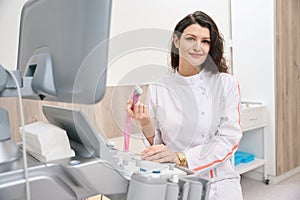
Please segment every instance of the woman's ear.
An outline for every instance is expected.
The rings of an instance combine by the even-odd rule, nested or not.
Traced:
[[[177,35],[175,34],[174,33],[173,38],[174,44],[176,48],[179,48],[179,39]]]

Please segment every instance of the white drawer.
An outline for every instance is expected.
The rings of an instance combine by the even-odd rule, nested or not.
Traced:
[[[245,131],[252,129],[253,129],[266,126],[267,124],[267,113],[266,106],[261,105],[257,105],[254,107],[250,107],[242,108],[241,113],[241,120],[242,130]]]

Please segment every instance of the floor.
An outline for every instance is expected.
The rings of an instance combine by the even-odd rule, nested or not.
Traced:
[[[244,200],[300,200],[300,173],[286,180],[276,184],[271,184],[267,185],[262,182],[257,181],[249,178],[243,177],[242,176],[241,181],[242,187]],[[89,198],[89,200],[97,200],[101,199],[100,196],[97,196]],[[103,200],[108,200],[104,196]]]
[[[243,177],[242,177],[241,181],[244,199],[245,200],[300,200],[300,173],[296,175],[279,183],[267,185],[262,182]]]

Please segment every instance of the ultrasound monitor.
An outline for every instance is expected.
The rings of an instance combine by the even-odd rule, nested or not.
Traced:
[[[108,42],[110,25],[111,5],[111,0],[29,0],[24,5],[21,13],[19,39],[18,52],[17,70],[13,72],[19,84],[22,97],[27,98],[38,99],[61,102],[85,104],[93,104],[100,101],[104,94],[106,86],[106,74],[108,51]],[[2,130],[0,134],[0,164],[19,158],[16,145],[11,139],[11,135],[9,131],[8,114],[5,110],[0,108],[0,119]],[[0,97],[18,96],[17,87],[11,75],[0,64]],[[7,149],[12,149],[7,154]]]
[[[28,2],[24,5],[21,16],[17,68],[25,78],[32,77],[32,81],[31,86],[36,95],[27,98],[73,103],[92,104],[100,101],[104,95],[106,83],[106,71],[108,52],[108,43],[110,23],[111,7],[111,0],[33,0]]]

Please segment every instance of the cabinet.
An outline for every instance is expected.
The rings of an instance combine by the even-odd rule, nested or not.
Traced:
[[[261,103],[249,102],[242,102],[241,117],[241,123],[244,137],[247,134],[251,134],[251,130],[258,129],[262,129],[261,133],[263,134],[262,138],[263,138],[262,146],[263,154],[262,152],[262,157],[257,157],[255,154],[255,159],[252,161],[248,163],[241,163],[236,166],[235,165],[235,170],[240,174],[250,171],[259,167],[263,166],[264,176],[264,180],[267,185],[269,182],[269,180],[267,176],[267,159],[266,161],[267,155],[266,156],[267,148],[267,135],[266,131],[267,121],[267,107]],[[254,144],[250,144],[251,148],[254,148],[251,150],[253,150],[258,147]],[[234,164],[234,157],[233,159],[232,158]],[[254,153],[252,152],[254,151],[250,152],[248,153]],[[244,139],[246,138],[242,138],[242,140]],[[243,141],[246,142],[248,141]]]

